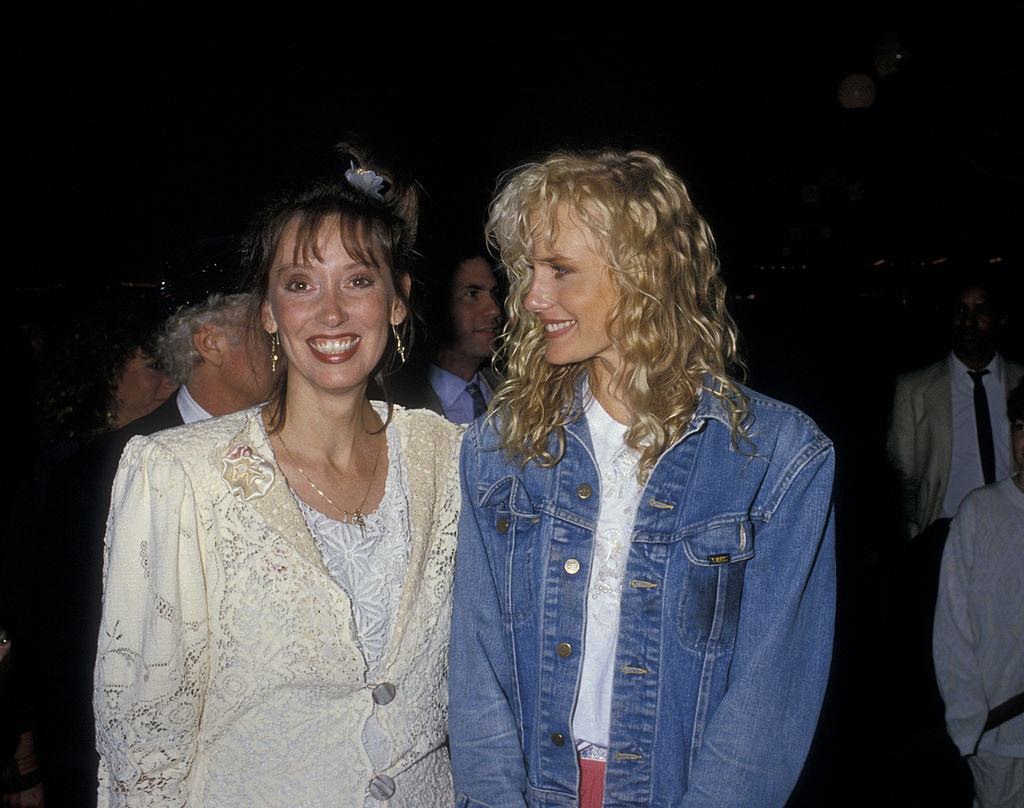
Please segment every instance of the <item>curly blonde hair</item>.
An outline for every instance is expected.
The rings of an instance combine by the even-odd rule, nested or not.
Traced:
[[[573,404],[576,385],[594,360],[558,366],[546,362],[543,324],[523,306],[533,278],[532,259],[537,239],[555,242],[560,209],[587,232],[620,294],[608,324],[609,338],[626,370],[618,390],[633,416],[624,441],[640,453],[639,479],[645,482],[658,458],[686,430],[704,390],[718,398],[730,417],[734,446],[746,436],[747,400],[728,372],[743,369],[738,357],[738,331],[726,308],[726,291],[709,226],[695,208],[681,179],[656,154],[606,150],[592,153],[555,153],[541,163],[529,163],[506,174],[489,209],[488,236],[509,276],[508,318],[499,342],[499,360],[506,363],[506,381],[493,397],[492,410],[500,415],[498,427],[503,447],[510,456],[552,467],[564,453],[564,427],[581,417],[582,410]]]

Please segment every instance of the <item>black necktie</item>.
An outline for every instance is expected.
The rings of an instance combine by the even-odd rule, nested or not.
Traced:
[[[477,382],[473,382],[467,385],[466,389],[470,396],[473,402],[473,419],[477,418],[486,412],[487,406],[480,388]]]
[[[974,382],[973,397],[979,452],[985,485],[995,482],[995,460],[992,429],[987,397],[982,378],[990,371],[967,371]]]

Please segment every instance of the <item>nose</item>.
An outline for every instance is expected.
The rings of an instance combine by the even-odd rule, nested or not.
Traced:
[[[538,313],[550,307],[549,295],[547,286],[541,278],[538,273],[534,273],[530,285],[524,298],[524,307],[532,313]]]
[[[330,327],[334,327],[344,322],[347,318],[344,305],[344,298],[342,292],[332,287],[327,287],[323,295],[318,315],[318,321]]]
[[[488,318],[499,320],[502,312],[501,308],[494,295],[494,293],[489,293],[485,295],[483,315]]]

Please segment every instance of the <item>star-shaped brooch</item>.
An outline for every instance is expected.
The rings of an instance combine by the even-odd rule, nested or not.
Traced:
[[[272,464],[260,456],[248,445],[239,445],[232,448],[222,461],[222,477],[227,483],[230,490],[245,502],[265,495],[272,485],[275,475],[274,468]]]

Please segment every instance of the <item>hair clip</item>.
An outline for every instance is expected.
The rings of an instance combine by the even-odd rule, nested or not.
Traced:
[[[384,202],[385,178],[371,170],[356,166],[353,160],[350,168],[343,174],[351,186],[363,193],[379,201]]]

